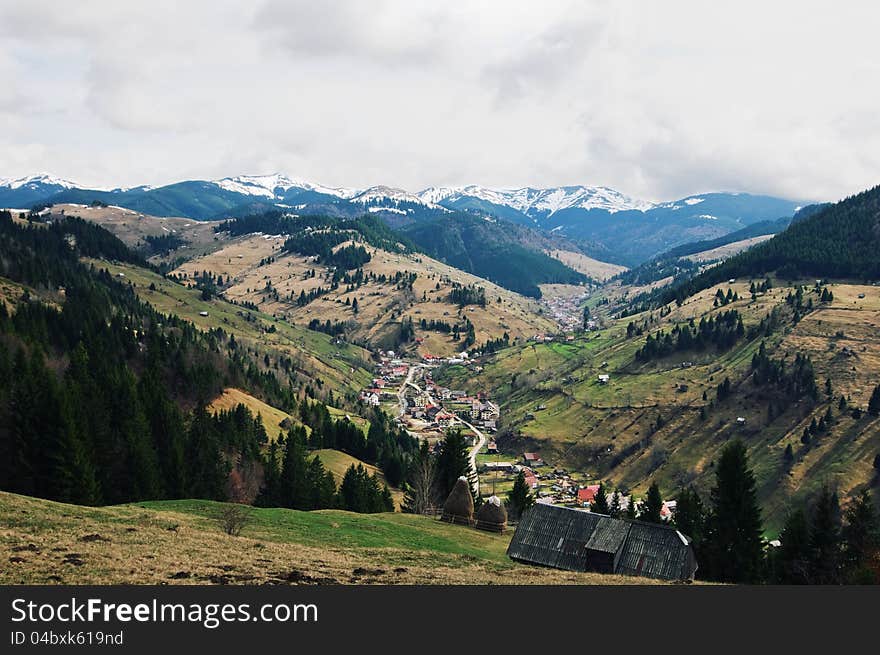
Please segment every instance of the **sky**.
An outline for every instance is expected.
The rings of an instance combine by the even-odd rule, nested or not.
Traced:
[[[328,185],[356,187],[384,184],[416,191],[428,186],[475,184],[504,187],[580,184],[609,186],[636,197],[658,201],[714,190],[765,193],[801,200],[833,200],[880,183],[880,55],[876,37],[880,2],[752,2],[578,0],[440,2],[416,0],[288,0],[185,2],[0,0],[0,178],[47,172],[91,186],[123,186],[279,172]]]

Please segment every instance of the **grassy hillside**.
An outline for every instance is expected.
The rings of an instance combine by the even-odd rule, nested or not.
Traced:
[[[505,436],[499,439],[502,448],[514,454],[530,449],[540,450],[547,460],[577,469],[593,479],[604,479],[643,494],[651,480],[658,480],[666,497],[672,497],[682,486],[693,483],[706,493],[714,481],[714,460],[724,444],[735,437],[745,440],[757,475],[768,531],[777,530],[790,504],[814,492],[826,482],[839,488],[843,496],[859,490],[872,479],[871,461],[880,450],[880,420],[865,416],[853,419],[850,407],[865,408],[880,371],[880,346],[875,337],[880,320],[880,293],[875,287],[842,283],[829,285],[835,300],[823,304],[815,291],[806,293],[816,308],[794,323],[785,298],[794,288],[778,287],[751,300],[748,279],[709,288],[686,301],[680,308],[673,303],[660,312],[640,314],[616,321],[606,316],[606,328],[571,343],[533,343],[503,350],[488,361],[481,375],[460,367],[447,367],[434,378],[455,388],[490,389],[501,402]],[[731,349],[681,352],[649,362],[636,361],[635,353],[652,333],[733,309],[739,311],[748,332],[775,308],[780,314],[780,326],[766,335],[740,339]],[[815,403],[805,399],[789,402],[750,381],[752,359],[763,338],[772,357],[787,357],[790,363],[798,351],[811,356],[820,393]],[[835,418],[828,431],[806,445],[799,441],[805,426],[824,415],[830,405]],[[720,308],[713,307],[714,292],[731,288],[742,299]],[[729,398],[717,401],[717,387],[728,376],[733,387]],[[648,326],[644,334],[627,336],[628,322]],[[847,411],[837,409],[841,394],[848,399]],[[825,379],[831,379],[832,399],[824,394]],[[785,462],[786,446],[792,445],[793,461]],[[610,374],[610,383],[600,384],[598,374]]]
[[[152,262],[159,263],[167,261],[174,261],[181,258],[188,259],[207,253],[219,247],[220,242],[214,230],[218,222],[200,221],[187,218],[169,217],[158,217],[117,206],[92,206],[68,204],[56,204],[51,209],[53,216],[77,216],[101,226],[109,231],[131,248],[144,253]],[[157,254],[152,252],[147,243],[147,239],[168,236],[178,237],[181,243],[180,247],[165,253]]]
[[[309,455],[319,457],[326,470],[332,473],[338,485],[341,484],[343,478],[348,469],[353,465],[355,466],[362,465],[370,475],[378,475],[379,479],[384,482],[385,478],[383,473],[378,467],[364,462],[344,452],[333,449],[318,449]],[[395,507],[399,508],[403,500],[403,492],[395,488],[390,488]]]
[[[530,567],[510,562],[505,553],[511,534],[497,535],[442,523],[432,518],[401,514],[360,515],[339,511],[303,512],[279,509],[254,509],[251,521],[238,538],[225,535],[214,517],[222,505],[203,501],[158,502],[100,508],[74,506],[0,492],[0,549],[4,564],[0,569],[0,584],[499,584],[652,584],[653,580],[594,574],[581,574]]]
[[[259,416],[266,430],[268,437],[273,440],[287,431],[282,427],[282,423],[299,424],[300,422],[294,419],[287,413],[270,405],[239,389],[231,388],[225,388],[222,395],[212,402],[210,406],[211,411],[230,410],[241,404],[248,408],[252,414]],[[304,426],[307,432],[311,430],[308,426]]]
[[[617,274],[627,270],[626,267],[602,261],[588,256],[582,253],[568,250],[558,249],[547,251],[547,254],[563,263],[574,270],[582,273],[592,279],[603,282]]]
[[[514,339],[553,329],[553,323],[542,315],[538,303],[493,283],[416,252],[415,246],[378,220],[370,218],[345,220],[326,217],[288,219],[276,212],[225,223],[226,230],[215,231],[221,223],[180,218],[162,218],[119,207],[95,207],[68,204],[54,206],[55,215],[76,215],[102,226],[156,264],[176,269],[172,272],[185,278],[185,285],[194,285],[205,272],[224,281],[215,291],[231,301],[253,304],[266,313],[305,327],[315,319],[341,330],[347,340],[388,349],[397,349],[402,320],[412,320],[420,352],[446,356],[461,351],[461,342],[454,341],[451,334],[420,327],[423,320],[464,326],[466,320],[473,324],[476,345],[501,338],[505,331]],[[362,267],[368,279],[353,291],[345,284],[331,290],[332,267],[291,250],[285,250],[285,232],[313,224],[326,226],[324,231],[344,228],[346,236],[336,249],[355,243],[366,243],[372,259]],[[482,286],[492,306],[461,308],[447,299],[453,284]],[[177,247],[156,253],[147,241],[165,237],[176,238]],[[309,293],[320,287],[328,292],[302,306],[297,301],[301,292]],[[397,276],[415,275],[411,285],[394,281]],[[350,304],[355,298],[360,305],[356,314]],[[369,276],[384,276],[381,283]]]
[[[233,334],[238,341],[258,349],[292,358],[299,373],[311,380],[319,380],[341,393],[354,393],[370,382],[369,353],[358,347],[343,343],[335,343],[332,337],[279,320],[268,314],[243,308],[218,298],[203,300],[199,291],[171,281],[152,271],[133,265],[96,261],[97,266],[104,267],[117,277],[121,274],[133,284],[137,295],[163,313],[173,313],[191,322],[202,330],[220,328]]]
[[[313,320],[344,326],[347,339],[396,350],[402,320],[411,318],[416,336],[422,340],[419,350],[437,355],[448,355],[461,350],[461,342],[455,342],[451,334],[420,328],[422,320],[464,325],[465,318],[473,324],[477,344],[500,338],[506,331],[513,339],[552,329],[552,322],[539,314],[540,306],[532,300],[424,255],[368,248],[371,259],[361,268],[366,276],[374,276],[353,290],[343,283],[331,290],[329,267],[314,263],[314,258],[281,251],[285,239],[260,236],[243,236],[227,242],[218,250],[183,263],[173,272],[190,280],[205,271],[224,278],[223,296],[239,303],[252,303],[266,313],[284,317],[292,323],[306,326]],[[471,305],[462,308],[448,300],[453,284],[482,287],[485,291],[488,306]],[[298,304],[299,295],[320,288],[326,292],[305,305]],[[414,275],[411,285],[392,281],[399,275]],[[351,305],[355,299],[358,303],[357,314]],[[311,270],[317,271],[314,277],[308,276]]]

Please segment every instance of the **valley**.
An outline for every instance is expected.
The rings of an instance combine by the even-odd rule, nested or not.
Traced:
[[[659,482],[665,498],[692,484],[707,493],[713,474],[714,459],[728,440],[739,438],[746,443],[755,466],[767,527],[778,529],[792,503],[802,502],[824,484],[832,484],[845,496],[855,493],[876,478],[872,463],[880,448],[880,422],[863,412],[877,383],[879,348],[875,338],[880,319],[880,292],[876,286],[845,282],[826,283],[835,298],[829,302],[820,301],[818,292],[806,293],[815,308],[795,323],[784,317],[789,308],[786,300],[797,288],[777,279],[770,291],[751,298],[749,279],[713,286],[682,303],[615,320],[605,315],[607,326],[569,340],[535,341],[508,349],[479,364],[481,369],[459,365],[446,366],[434,374],[442,384],[469,389],[491,389],[506,418],[500,424],[499,448],[511,454],[529,450],[539,451],[547,462],[584,472],[589,480],[643,495],[651,481]],[[701,322],[733,309],[740,314],[746,333],[759,329],[761,321],[775,312],[781,322],[772,332],[744,338],[726,352],[690,350],[643,364],[635,355],[648,336],[691,321]],[[810,355],[816,382],[822,390],[815,401],[804,398],[788,403],[751,383],[752,359],[762,342],[770,352],[792,361],[798,352]],[[804,427],[830,410],[834,417],[826,432],[806,444],[801,440]],[[741,299],[721,307],[712,307],[716,292],[731,289]],[[717,387],[727,377],[734,391],[719,401]],[[637,326],[646,333],[627,335],[629,325]],[[849,415],[860,407],[860,418]]]
[[[283,403],[247,385],[226,385],[210,399],[209,411],[232,414],[242,407],[266,430],[260,456],[273,463],[290,456],[292,439],[302,440],[304,463],[319,462],[316,475],[329,477],[340,495],[356,469],[388,496],[388,509],[406,507],[407,467],[414,465],[416,444],[424,439],[435,457],[451,429],[462,433],[476,496],[511,493],[520,472],[538,502],[583,508],[582,495],[603,485],[625,499],[644,498],[650,485],[658,484],[668,521],[681,490],[691,488],[708,499],[722,450],[736,439],[744,443],[755,475],[766,539],[777,537],[792,506],[806,503],[829,484],[846,500],[876,483],[875,459],[880,450],[880,420],[867,410],[880,371],[880,348],[873,337],[880,322],[880,289],[869,280],[766,274],[746,276],[735,265],[781,238],[766,234],[687,244],[631,269],[541,240],[541,251],[525,249],[532,228],[452,215],[394,229],[374,215],[359,218],[307,217],[275,212],[217,222],[153,216],[116,206],[58,204],[44,210],[34,225],[53,229],[78,216],[109,231],[133,251],[127,255],[86,254],[79,259],[93,271],[102,271],[162,315],[178,317],[201,333],[243,353],[256,374],[295,385],[295,393]],[[64,308],[64,295],[7,279],[1,288],[14,312],[24,289],[43,302]],[[449,247],[430,257],[420,246],[434,228],[444,231]],[[371,424],[378,420],[396,446],[377,456]],[[793,392],[788,376],[800,375],[802,358],[808,365],[810,384]],[[507,277],[531,262],[538,266],[524,287]],[[773,384],[758,381],[757,371],[778,366],[782,377]],[[353,550],[342,557],[343,567],[361,561]],[[312,414],[313,399],[323,404],[326,419]],[[485,270],[503,285],[472,273]],[[246,485],[262,484],[262,471]]]

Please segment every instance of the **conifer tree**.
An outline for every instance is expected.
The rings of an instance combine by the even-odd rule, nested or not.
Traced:
[[[763,571],[763,550],[761,517],[757,499],[755,477],[748,465],[746,449],[743,443],[737,440],[730,443],[723,450],[716,469],[716,483],[711,494],[711,507],[706,546],[707,570],[712,579],[725,582],[755,583],[760,581]]]
[[[534,498],[525,480],[524,472],[520,471],[515,479],[513,487],[508,494],[507,508],[513,518],[519,518],[530,507],[534,504]]]
[[[641,507],[640,520],[653,523],[662,523],[661,511],[663,506],[663,500],[657,483],[653,482],[650,486],[645,500]]]
[[[806,514],[802,508],[797,508],[789,514],[779,538],[781,545],[773,555],[774,561],[774,574],[776,582],[787,584],[809,584],[812,576],[810,553],[810,531],[809,524]]]
[[[632,520],[636,520],[638,517],[638,502],[634,494],[631,494],[624,514],[625,518]]]
[[[590,506],[590,511],[599,514],[608,515],[610,510],[607,494],[603,483],[600,483],[599,487]]]
[[[475,474],[471,466],[468,449],[465,439],[460,430],[448,430],[444,439],[439,445],[436,463],[436,470],[438,490],[441,500],[445,501],[459,477],[465,476],[470,482],[473,490]]]
[[[612,495],[609,505],[609,510],[608,514],[613,518],[619,518],[622,512],[621,503],[621,496],[619,491],[615,490]]]
[[[676,528],[691,539],[695,549],[699,554],[699,549],[703,542],[706,516],[702,501],[695,489],[689,486],[679,492],[672,520]]]
[[[282,506],[295,509],[310,509],[310,498],[307,469],[305,441],[306,437],[305,430],[302,426],[296,426],[289,431],[285,441],[281,469],[279,491],[280,501]]]
[[[847,582],[858,584],[880,584],[880,572],[871,570],[868,565],[871,557],[880,553],[880,521],[868,490],[864,490],[859,496],[852,500],[845,513],[845,520],[842,532],[843,542],[843,563]]]
[[[841,545],[841,514],[837,494],[828,487],[824,485],[813,507],[809,542],[810,548],[811,582],[815,584],[838,584],[841,579],[840,575]]]
[[[868,413],[874,416],[880,415],[880,385],[877,385],[874,389],[870,398],[868,408]]]

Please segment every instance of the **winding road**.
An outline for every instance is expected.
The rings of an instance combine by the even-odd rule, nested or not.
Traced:
[[[438,402],[426,391],[413,382],[413,378],[417,370],[427,368],[421,364],[415,364],[410,366],[407,376],[398,391],[399,411],[398,416],[401,417],[405,414],[406,406],[405,393],[407,385],[419,393],[423,393],[427,398],[429,403],[442,408],[442,404]],[[469,462],[476,479],[475,493],[479,494],[479,476],[476,474],[477,470],[476,457],[486,444],[488,439],[485,434],[470,423],[455,415],[455,422],[460,423],[472,431],[477,438],[476,442],[469,452]]]

